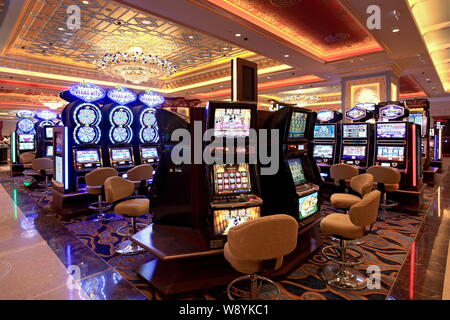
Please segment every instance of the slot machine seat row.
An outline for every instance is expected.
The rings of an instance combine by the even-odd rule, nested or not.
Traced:
[[[44,178],[45,182],[39,182],[37,185],[45,189],[42,190],[47,193],[48,189],[52,185],[49,181],[49,176],[50,178],[53,174],[53,162],[51,159],[47,158],[37,158],[32,160],[32,163],[31,170],[26,170],[24,171],[24,175],[35,177],[40,177]]]
[[[148,183],[147,181],[153,177],[153,170],[154,170],[152,166],[148,164],[141,164],[127,171],[127,179],[135,184],[135,194],[137,195],[139,192],[139,190],[144,191],[147,186],[148,188]]]
[[[342,163],[340,164],[335,164],[331,166],[330,171],[330,177],[334,180],[336,185],[340,187],[342,191],[346,191],[346,190],[350,185],[350,179],[358,175],[360,171],[356,168],[348,164]]]
[[[106,179],[104,189],[105,187],[105,192],[106,200],[109,204],[113,204],[115,213],[120,214],[126,217],[131,217],[132,225],[132,232],[126,240],[122,240],[115,248],[115,252],[122,255],[131,255],[143,253],[145,250],[130,240],[130,236],[137,233],[137,227],[136,218],[149,212],[150,202],[148,199],[144,198],[130,199],[129,197],[134,194],[135,187],[134,183],[121,177],[115,176]]]
[[[389,218],[385,209],[394,207],[398,205],[398,202],[392,201],[387,199],[387,193],[397,191],[399,188],[399,184],[401,179],[401,175],[399,171],[393,167],[389,167],[379,166],[375,165],[368,168],[366,173],[373,175],[375,184],[377,188],[382,194],[382,203],[379,205],[382,209],[384,218]]]
[[[367,173],[355,176],[350,180],[350,188],[354,191],[360,195],[360,197],[352,194],[344,193],[336,193],[331,196],[330,200],[333,207],[341,209],[346,209],[346,210],[355,204],[362,200],[362,198],[372,190],[374,177],[372,175]]]
[[[118,175],[117,169],[107,167],[103,168],[97,168],[90,172],[85,175],[86,188],[86,192],[90,194],[98,196],[98,201],[90,204],[88,208],[97,212],[97,213],[92,220],[94,221],[107,220],[114,218],[114,215],[107,215],[103,212],[112,208],[103,200],[104,188],[104,183],[109,177],[113,177]]]
[[[267,283],[275,287],[276,295],[272,297],[275,298],[280,295],[280,291],[277,285],[270,279],[257,275],[259,272],[279,269],[282,265],[284,256],[290,253],[296,248],[298,233],[298,223],[293,217],[283,214],[268,216],[254,219],[233,227],[229,231],[227,237],[227,242],[224,248],[224,255],[227,261],[238,271],[247,275],[234,280],[228,285],[227,290],[228,296],[231,300],[242,299],[270,299],[267,292],[264,292],[262,284]],[[246,285],[250,280],[249,286],[239,289],[239,283],[245,280]]]
[[[357,290],[364,289],[367,284],[367,279],[363,274],[352,267],[363,262],[365,258],[363,253],[354,246],[348,246],[348,241],[359,239],[368,234],[371,230],[377,218],[381,194],[379,190],[373,190],[360,201],[352,206],[347,215],[336,213],[330,214],[322,219],[320,225],[321,230],[324,234],[340,239],[340,245],[328,245],[322,249],[322,256],[335,263],[326,265],[319,269],[319,274],[322,279],[330,285],[341,289],[350,290]]]
[[[31,169],[32,167],[32,162],[36,157],[36,156],[35,152],[25,152],[21,154],[19,158],[19,162],[22,164],[25,169]]]

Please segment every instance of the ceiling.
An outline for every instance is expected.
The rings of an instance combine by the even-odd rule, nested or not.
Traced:
[[[0,0],[0,119],[12,118],[17,109],[43,109],[36,97],[43,95],[55,95],[78,81],[87,80],[103,87],[126,86],[136,91],[155,90],[167,96],[183,96],[188,98],[213,99],[227,99],[230,95],[230,60],[235,57],[241,57],[258,63],[260,101],[264,104],[271,98],[280,98],[293,92],[319,95],[322,105],[310,106],[316,108],[327,106],[340,108],[340,81],[345,77],[390,71],[394,72],[400,79],[401,98],[427,97],[440,100],[450,98],[443,85],[443,68],[438,71],[423,36],[427,33],[416,26],[420,23],[414,18],[408,2],[414,0],[398,0],[382,1],[381,30],[368,30],[365,25],[367,17],[366,10],[373,0],[120,0],[116,1],[98,0],[79,1],[71,0]],[[138,46],[149,52],[170,60],[178,67],[175,74],[137,85],[104,75],[95,69],[91,62],[107,53],[125,49],[131,46]],[[66,10],[72,4],[80,6],[81,22],[79,30],[68,30]],[[394,27],[400,31],[392,33]]]

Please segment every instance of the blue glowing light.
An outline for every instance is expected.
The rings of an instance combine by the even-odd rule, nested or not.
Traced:
[[[81,83],[79,84],[74,86],[69,89],[70,94],[84,101],[88,102],[92,102],[98,100],[103,99],[106,95],[105,91],[101,88],[93,84],[89,83]]]
[[[164,103],[164,97],[157,93],[152,91],[147,91],[147,92],[139,94],[139,96],[138,97],[141,102],[150,107],[155,107]]]
[[[127,104],[131,102],[136,101],[137,97],[136,93],[128,89],[128,88],[119,87],[112,89],[108,90],[107,94],[108,98],[117,103],[121,105]]]

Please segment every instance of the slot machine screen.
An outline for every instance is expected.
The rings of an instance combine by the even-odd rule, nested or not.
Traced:
[[[404,162],[405,158],[405,147],[403,146],[378,146],[377,149],[377,160],[380,161]]]
[[[245,193],[251,191],[251,186],[249,166],[248,164],[229,164],[221,165],[217,164],[213,166],[214,188],[215,194],[228,194]]]
[[[298,158],[294,158],[296,159],[290,159],[287,161],[292,174],[293,179],[295,185],[300,185],[306,183],[306,181],[303,169],[301,160]]]
[[[131,161],[132,159],[131,154],[131,150],[128,148],[123,148],[119,149],[113,148],[115,149],[111,149],[111,159],[114,161],[120,162],[127,161]]]
[[[46,157],[53,157],[53,146],[46,146],[46,154],[45,152]]]
[[[158,159],[158,155],[157,148],[155,147],[151,147],[147,148],[142,148],[141,151],[142,159]]]
[[[316,125],[314,128],[314,138],[318,139],[323,138],[327,138],[331,139],[335,138],[335,126],[333,125]]]
[[[376,127],[377,137],[377,138],[386,139],[386,138],[391,139],[405,139],[406,137],[406,132],[407,124],[406,122],[402,123],[393,123],[385,122],[383,123],[377,123]]]
[[[55,181],[61,184],[63,184],[63,158],[60,156],[56,156],[55,159]]]
[[[249,135],[249,130],[251,126],[251,109],[227,108],[216,108],[214,115],[214,136],[219,137],[231,138],[248,137]]]
[[[45,138],[48,139],[52,139],[53,137],[53,127],[45,127]]]
[[[63,137],[61,132],[56,132],[55,135],[55,153],[60,154],[62,153],[62,145]]]
[[[368,125],[366,124],[343,124],[343,138],[365,138],[365,140],[368,136]]]
[[[230,228],[243,223],[260,217],[260,207],[251,207],[247,208],[233,209],[220,210],[214,211],[213,218],[213,231],[216,236],[227,235]]]
[[[300,112],[296,112],[294,111],[292,115],[292,116],[289,128],[289,135],[288,137],[292,139],[300,138],[304,138],[305,134],[307,118],[307,113]]]
[[[342,157],[343,159],[354,160],[366,160],[366,147],[368,146],[344,145],[343,150]]]
[[[76,150],[75,153],[75,158],[76,162],[80,164],[84,164],[100,162],[100,155],[98,150]]]
[[[314,146],[313,152],[313,156],[314,158],[327,159],[331,159],[333,158],[334,150],[334,145],[321,145],[317,144],[315,145]]]
[[[30,134],[23,134],[19,135],[19,143],[34,143],[34,135]]]
[[[318,194],[319,193],[315,192],[313,193],[308,195],[304,197],[299,198],[299,220],[305,219],[306,218],[314,214],[319,211],[318,198]]]

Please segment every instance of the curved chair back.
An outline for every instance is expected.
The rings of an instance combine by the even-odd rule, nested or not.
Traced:
[[[371,191],[373,186],[373,181],[374,179],[372,175],[370,174],[365,173],[354,177],[350,180],[350,185],[351,189],[357,192],[362,196],[363,196]]]
[[[121,177],[115,176],[106,179],[104,183],[104,187],[106,199],[106,203],[111,203],[125,198],[130,196],[134,194],[135,187],[134,183]]]
[[[378,213],[379,205],[381,196],[381,192],[377,190],[374,190],[369,193],[359,202],[352,206],[349,210],[349,217],[352,223],[358,226],[364,227],[372,225],[376,221]]]
[[[133,181],[141,181],[150,179],[153,175],[153,167],[149,164],[141,164],[131,169],[127,172],[127,176],[128,180]]]
[[[340,163],[342,164],[335,164],[331,166],[330,171],[330,176],[332,179],[339,180],[349,180],[353,177],[358,175],[359,173],[358,169],[348,164]]]
[[[367,173],[373,175],[375,183],[390,184],[397,184],[400,182],[401,176],[400,172],[396,169],[391,167],[377,166],[372,166],[367,169]]]
[[[85,175],[85,181],[88,186],[103,186],[105,181],[110,177],[118,176],[118,173],[116,169],[108,167],[104,167],[106,168],[98,168],[90,172]]]
[[[263,217],[248,221],[232,228],[228,232],[228,245],[232,253],[240,259],[254,261],[277,259],[276,268],[281,266],[283,257],[293,251],[297,245],[298,229],[298,223],[292,216],[282,214]]]
[[[53,167],[53,160],[52,160],[48,158],[37,158],[33,160],[32,161],[32,169],[36,171],[46,170],[54,168]]]
[[[21,154],[19,158],[19,162],[24,164],[27,163],[32,163],[32,162],[35,158],[36,154],[33,152],[26,152],[22,154]]]

